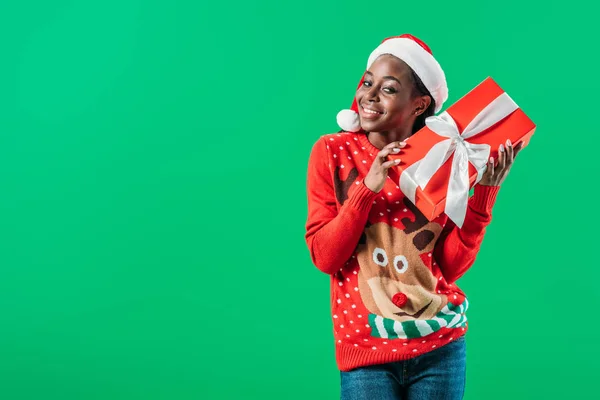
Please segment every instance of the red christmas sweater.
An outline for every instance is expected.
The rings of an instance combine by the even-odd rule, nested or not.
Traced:
[[[409,359],[436,349],[463,335],[468,328],[466,314],[468,302],[464,293],[455,283],[474,263],[487,226],[491,221],[491,211],[500,187],[476,185],[469,203],[463,227],[459,229],[445,214],[430,222],[401,192],[397,182],[390,175],[380,193],[372,192],[363,182],[379,149],[370,143],[365,134],[344,132],[322,136],[313,146],[309,160],[307,179],[308,213],[305,236],[312,260],[318,269],[330,275],[331,305],[338,368],[343,371],[363,366]]]

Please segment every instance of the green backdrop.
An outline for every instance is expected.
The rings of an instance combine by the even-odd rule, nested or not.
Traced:
[[[202,1],[58,0],[5,2],[0,7],[0,187],[1,234],[0,239],[0,393],[1,399],[334,399],[339,397],[339,373],[335,367],[328,278],[312,265],[304,242],[306,165],[311,146],[320,135],[336,131],[336,111],[348,107],[370,51],[385,37],[409,32],[428,42],[447,73],[451,104],[486,77],[493,76],[539,126],[530,146],[521,153],[501,192],[476,265],[458,283],[470,298],[466,399],[535,399],[592,398],[597,389],[599,347],[596,313],[600,304],[597,250],[597,128],[593,123],[599,86],[597,75],[597,10],[581,1],[425,2],[304,1],[287,4],[275,0],[206,2]]]

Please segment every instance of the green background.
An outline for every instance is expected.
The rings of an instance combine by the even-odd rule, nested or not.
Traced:
[[[470,298],[466,399],[551,399],[596,397],[598,375],[598,282],[596,187],[598,129],[593,123],[599,86],[596,67],[597,21],[591,2],[494,2],[304,1],[286,5],[277,0],[245,2],[107,0],[97,1],[4,2],[0,9],[0,212],[0,398],[13,399],[339,399],[339,373],[335,366],[328,277],[312,266],[303,236],[306,216],[306,166],[311,147],[320,135],[336,131],[335,114],[349,105],[369,53],[384,37],[409,32],[428,42],[446,72],[451,90],[448,106],[489,75],[495,79],[539,126],[530,146],[522,152],[499,195],[490,226],[476,264],[458,283]]]

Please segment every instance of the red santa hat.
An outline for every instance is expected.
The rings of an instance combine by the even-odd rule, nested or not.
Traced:
[[[448,99],[448,90],[444,72],[435,58],[434,58],[430,49],[423,41],[409,34],[405,34],[400,36],[392,37],[385,39],[370,55],[368,59],[367,70],[379,56],[386,54],[390,54],[404,61],[416,74],[421,80],[435,101],[435,114],[441,110],[443,103]],[[351,132],[356,132],[361,129],[359,119],[357,102],[355,97],[350,110],[343,110],[338,113],[337,118],[337,123],[343,130]],[[358,86],[362,86],[362,78]]]

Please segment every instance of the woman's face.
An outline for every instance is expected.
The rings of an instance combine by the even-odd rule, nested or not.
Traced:
[[[413,98],[413,82],[410,69],[406,63],[392,55],[383,55],[376,60],[365,74],[362,84],[355,95],[358,104],[361,127],[368,132],[385,132],[402,128],[409,124],[411,129],[416,116],[415,112],[422,104],[423,98]]]

